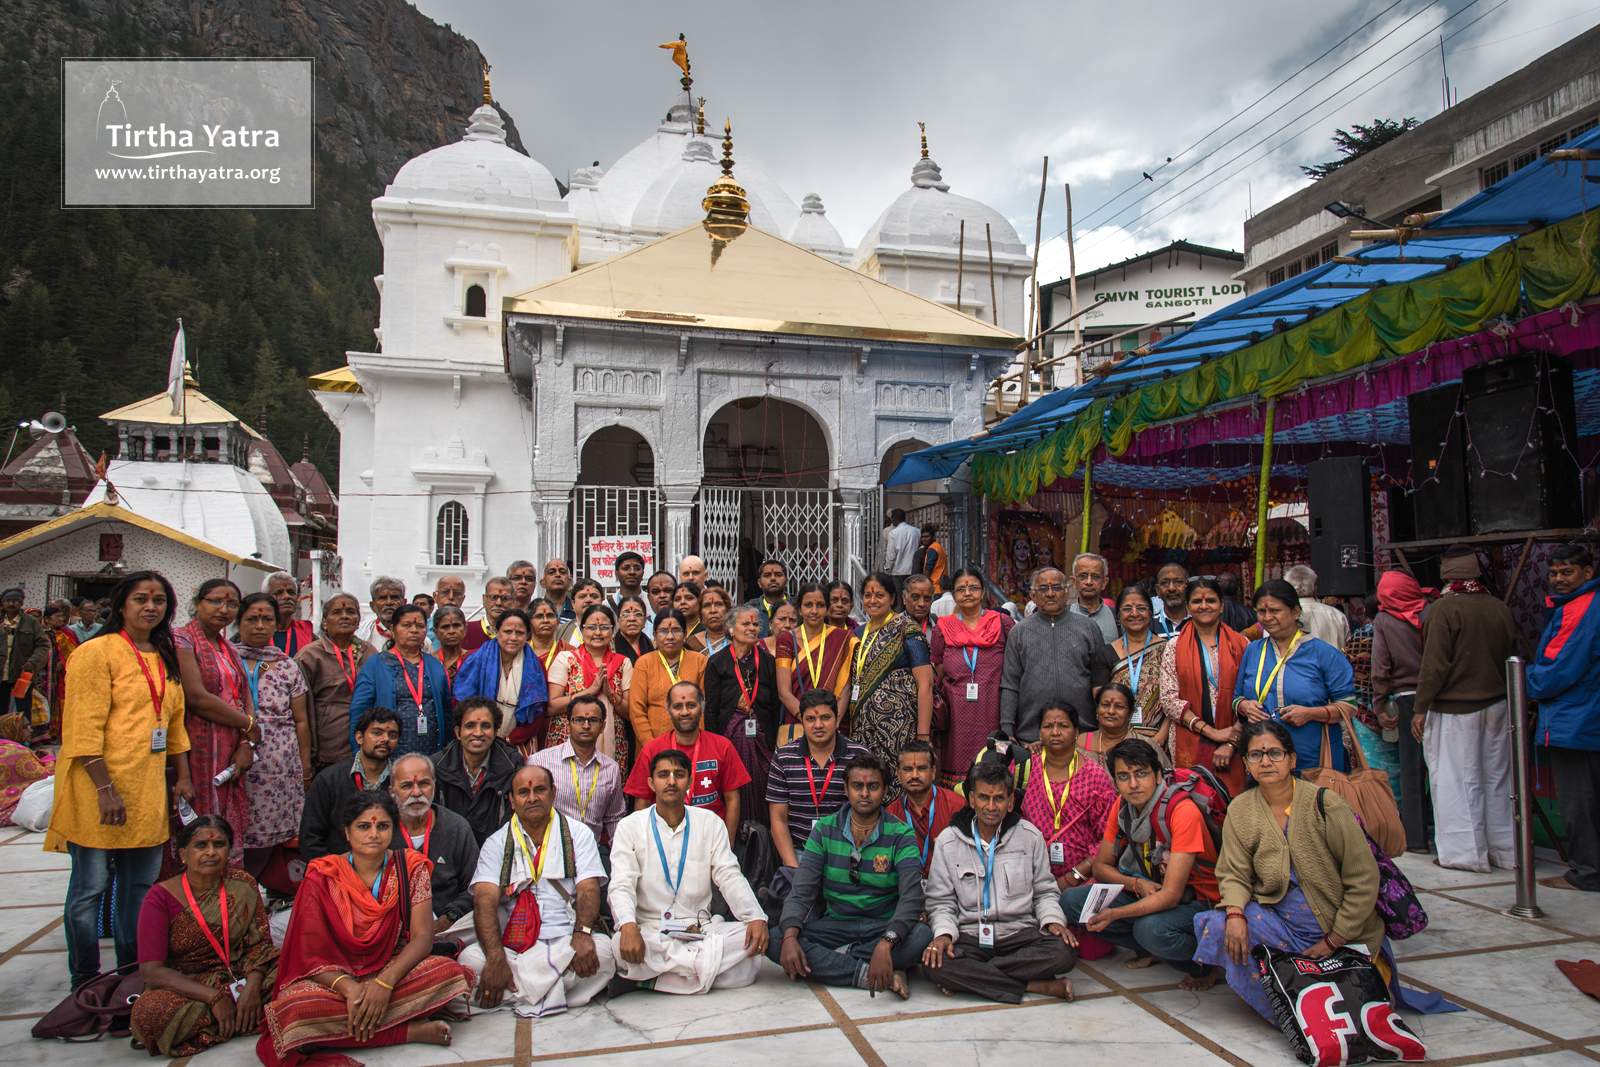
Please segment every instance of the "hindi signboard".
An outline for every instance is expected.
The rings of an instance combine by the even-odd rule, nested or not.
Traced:
[[[635,552],[643,557],[645,574],[650,573],[654,567],[654,547],[653,536],[649,534],[632,535],[594,536],[587,539],[588,574],[607,589],[616,589],[618,584],[615,574],[615,563],[618,556],[627,551]]]

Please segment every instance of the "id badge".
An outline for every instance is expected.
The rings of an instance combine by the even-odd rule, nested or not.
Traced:
[[[925,895],[928,891],[929,879],[925,877],[921,879],[921,888]]]
[[[995,943],[994,930],[994,925],[987,923],[980,923],[978,927],[978,940],[981,947],[993,947]]]
[[[425,713],[419,711],[417,715],[416,724],[416,733],[420,736],[428,734],[428,722]]]
[[[151,745],[151,751],[154,753],[164,752],[167,747],[167,736],[168,730],[164,727],[159,727],[152,730]]]
[[[851,699],[853,702],[859,700],[861,688],[859,684],[852,685],[851,695]]]
[[[979,698],[979,685],[975,682],[968,682],[966,685],[966,701],[977,701]]]
[[[246,983],[246,979],[239,979],[232,983],[227,987],[232,998],[236,1001],[242,996]]]
[[[663,911],[662,918],[663,923],[673,922],[675,916],[672,910],[669,908]]]
[[[747,719],[744,724],[744,736],[753,738],[757,736],[758,725],[755,719]]]
[[[1064,843],[1059,841],[1050,842],[1049,849],[1049,859],[1052,864],[1063,864],[1065,860]]]

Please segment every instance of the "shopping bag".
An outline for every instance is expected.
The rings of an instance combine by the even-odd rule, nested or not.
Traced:
[[[1369,957],[1347,946],[1322,959],[1291,954],[1260,944],[1251,951],[1259,969],[1259,977],[1278,1024],[1298,1059],[1309,1067],[1341,1067],[1372,1062],[1418,1062],[1426,1058],[1426,1048],[1392,1007],[1385,983]]]

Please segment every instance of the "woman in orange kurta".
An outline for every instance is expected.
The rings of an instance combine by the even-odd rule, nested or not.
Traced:
[[[657,616],[654,631],[654,650],[639,657],[634,666],[629,694],[630,718],[639,752],[652,740],[674,729],[667,707],[670,687],[681,681],[693,682],[703,688],[707,658],[700,653],[683,648],[688,623],[680,611],[670,608]]]
[[[102,894],[114,885],[114,931],[118,967],[137,961],[137,928],[142,901],[159,874],[162,848],[169,835],[166,769],[170,761],[178,774],[173,797],[195,800],[188,762],[189,741],[184,724],[185,701],[170,624],[177,601],[170,583],[154,571],[129,574],[113,589],[110,614],[100,634],[75,650],[67,667],[67,699],[63,713],[63,743],[56,769],[55,797],[46,849],[69,852],[73,863],[64,906],[68,961],[73,989],[100,973],[98,919]]]

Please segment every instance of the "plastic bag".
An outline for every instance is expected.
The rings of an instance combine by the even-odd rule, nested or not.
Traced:
[[[1298,1059],[1311,1067],[1337,1067],[1374,1062],[1418,1062],[1426,1058],[1426,1048],[1392,1007],[1383,979],[1368,956],[1346,946],[1321,959],[1289,954],[1260,944],[1251,952],[1259,967],[1260,980],[1273,1009],[1276,1022]]]
[[[24,791],[11,817],[12,823],[27,830],[38,832],[46,830],[51,820],[55,779],[51,777],[35,782]]]

